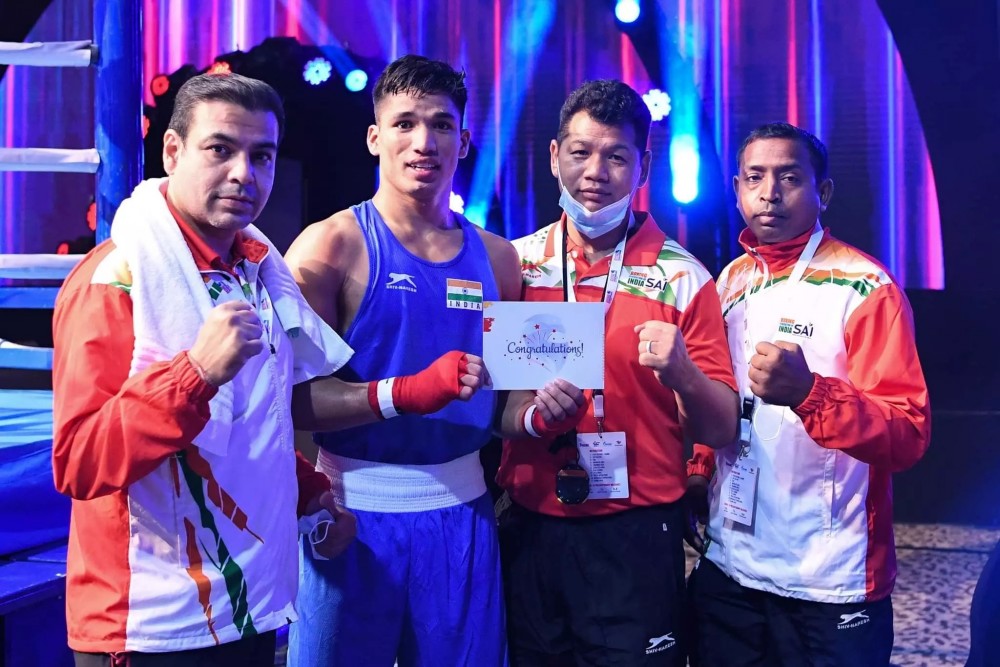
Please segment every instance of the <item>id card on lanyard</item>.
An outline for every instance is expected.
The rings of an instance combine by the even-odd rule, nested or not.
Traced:
[[[738,458],[728,471],[723,482],[720,506],[724,517],[746,526],[752,525],[756,496],[759,467],[755,459],[753,449],[753,422],[763,402],[746,387],[741,396],[740,437],[740,450]],[[822,227],[817,223],[791,274],[782,289],[790,290],[801,281],[821,242],[824,234]],[[751,339],[750,312],[751,294],[756,268],[756,262],[744,289],[744,311],[743,344],[745,357],[744,362],[748,365],[755,352],[755,347]],[[773,326],[776,336],[779,332],[780,316]],[[780,433],[781,422],[774,433],[766,439],[772,439]],[[781,408],[782,420],[787,408]],[[766,274],[761,289],[767,280]]]
[[[594,414],[598,429],[598,433],[576,433],[577,462],[571,462],[566,466],[580,466],[586,472],[589,482],[589,492],[586,499],[616,499],[627,498],[629,494],[626,448],[626,434],[622,432],[605,432],[603,426],[605,418],[603,391],[595,391],[593,396]],[[624,235],[613,251],[602,298],[607,316],[616,294],[619,279],[623,269],[625,250],[628,238],[636,224],[634,214],[629,210],[629,221]],[[568,234],[565,222],[562,229],[562,252],[564,299],[569,302],[577,302],[575,285],[576,281],[575,266],[571,272],[568,268]]]

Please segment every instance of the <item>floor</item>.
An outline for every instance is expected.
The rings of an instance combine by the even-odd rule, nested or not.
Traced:
[[[964,666],[969,652],[969,614],[972,596],[980,574],[993,548],[1000,539],[1000,530],[939,524],[897,524],[895,528],[897,552],[898,574],[893,598],[895,639],[891,665],[895,667],[943,667]],[[695,552],[688,550],[689,570],[696,557]]]
[[[895,642],[891,667],[959,667],[964,665],[969,651],[969,611],[975,585],[992,549],[1000,539],[1000,530],[937,524],[896,524],[898,575],[893,599],[895,626]],[[285,646],[279,648],[276,665],[285,665]],[[694,552],[689,552],[689,569],[695,558]]]
[[[969,651],[969,610],[976,583],[992,549],[1000,537],[1000,530],[941,525],[902,524],[896,527],[897,556],[899,565],[896,589],[893,596],[895,623],[895,643],[892,664],[899,667],[947,667],[964,665]]]

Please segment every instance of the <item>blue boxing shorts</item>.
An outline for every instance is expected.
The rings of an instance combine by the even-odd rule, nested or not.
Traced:
[[[307,542],[301,551],[299,592],[296,607],[300,618],[290,629],[288,658],[290,667],[391,667],[398,662],[399,667],[507,667],[507,644],[496,523],[489,493],[484,493],[471,500],[442,508],[413,511],[375,511],[351,508],[357,519],[357,538],[339,557],[327,561],[315,559]],[[418,508],[423,499],[414,499],[409,506]]]

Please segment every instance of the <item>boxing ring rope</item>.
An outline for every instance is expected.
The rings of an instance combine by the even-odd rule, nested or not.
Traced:
[[[51,370],[54,349],[21,345],[0,338],[0,368],[15,368],[25,370]]]
[[[59,289],[58,287],[0,287],[0,309],[53,309]]]
[[[0,64],[11,65],[23,65],[47,67],[85,67],[95,64],[98,56],[97,49],[91,41],[44,42],[22,43],[0,42]]]
[[[97,243],[109,238],[112,216],[121,202],[141,180],[143,152],[141,124],[142,112],[142,0],[94,0],[93,41],[77,41],[20,43],[0,42],[0,64],[43,67],[95,67],[95,148],[79,150],[51,148],[0,148],[0,171],[62,172],[96,174]],[[0,255],[0,278],[18,280],[62,280],[82,258],[78,255],[8,255]],[[0,367],[33,370],[51,370],[52,349],[20,345],[0,338]],[[0,308],[53,308],[58,287],[16,286],[0,288]]]
[[[38,254],[0,254],[0,279],[35,280],[63,280],[82,259],[82,255]],[[41,309],[53,309],[59,287],[0,287],[0,308]],[[5,367],[0,359],[0,368]]]
[[[28,280],[63,280],[81,259],[82,255],[38,254],[5,254],[0,256],[0,278]]]
[[[0,456],[0,579],[6,584],[0,592],[0,626],[16,617],[28,618],[19,605],[31,604],[29,614],[38,614],[64,593],[65,562],[70,510],[68,499],[57,492],[52,482],[53,394],[49,384],[54,350],[28,338],[44,334],[15,329],[4,334],[18,341],[0,339]],[[96,186],[97,242],[107,239],[114,211],[142,178],[142,148],[141,17],[143,0],[93,0],[93,40],[85,42],[16,45],[0,44],[0,63],[38,67],[95,67],[95,121],[93,149],[61,151],[59,147],[0,148],[0,172],[21,171],[74,172]],[[1,313],[5,321],[36,322],[43,328],[47,313],[37,311],[53,308],[61,282],[83,257],[67,255],[0,255],[0,308],[36,310]],[[37,631],[16,638],[33,647],[31,656],[42,656],[36,645],[65,644],[65,634]],[[38,224],[29,213],[24,220],[3,220],[8,226]],[[32,193],[36,197],[58,197],[58,192]],[[43,662],[56,662],[58,651],[52,651]],[[19,620],[17,627],[26,628],[32,622]],[[55,109],[52,122],[59,122],[59,109]],[[8,233],[0,238],[18,237]]]
[[[34,148],[0,148],[0,171],[51,172],[90,173],[96,173],[100,165],[100,158],[97,149],[56,149]]]

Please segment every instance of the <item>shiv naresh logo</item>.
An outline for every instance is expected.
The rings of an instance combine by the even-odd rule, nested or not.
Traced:
[[[867,615],[866,610],[862,610],[857,612],[849,614],[840,614],[840,621],[837,625],[837,629],[840,630],[853,628],[867,623],[871,620]]]
[[[669,632],[664,635],[659,637],[654,637],[649,639],[649,645],[645,649],[645,653],[648,655],[664,651],[674,646],[676,642],[673,636],[673,632]]]
[[[384,286],[388,289],[393,289],[413,292],[417,291],[413,276],[409,274],[391,272],[388,274],[389,280]]]

